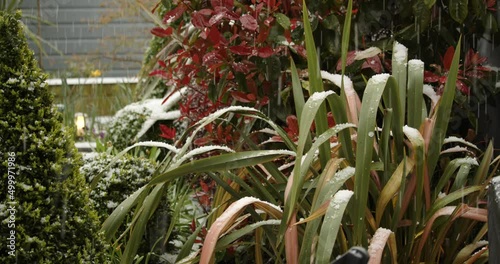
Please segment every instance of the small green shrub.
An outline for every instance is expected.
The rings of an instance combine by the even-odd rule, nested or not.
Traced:
[[[62,126],[60,113],[52,106],[53,100],[44,82],[46,77],[37,66],[33,53],[28,47],[20,21],[20,12],[15,15],[0,11],[0,87],[0,129],[1,145],[0,150],[2,178],[0,182],[0,217],[1,221],[0,234],[3,239],[15,231],[15,251],[11,248],[13,256],[6,254],[0,255],[0,263],[106,263],[106,257],[103,253],[106,249],[99,231],[99,222],[96,214],[89,202],[89,190],[82,175],[77,172],[81,162],[69,131]],[[0,244],[4,251],[7,246],[8,240],[2,239]],[[14,214],[15,222],[7,224]],[[15,207],[15,211],[5,209]]]
[[[137,140],[135,137],[140,130],[143,124],[148,118],[152,111],[144,106],[138,106],[136,102],[134,104],[127,106],[116,113],[109,125],[107,134],[108,140],[112,142],[114,148],[121,150],[125,148]]]
[[[122,150],[138,141],[159,140],[160,134],[159,124],[167,124],[171,125],[172,121],[180,117],[180,111],[170,109],[180,98],[180,93],[178,92],[172,96],[163,104],[163,99],[150,99],[130,104],[118,111],[113,118],[108,127],[107,134],[107,140],[111,142],[115,150]]]
[[[106,168],[107,165],[111,164],[111,167],[107,169],[95,188],[91,191],[90,198],[96,209],[101,219],[108,216],[113,211],[115,207],[125,199],[137,189],[141,187],[149,181],[154,170],[154,165],[149,159],[130,156],[124,156],[112,163],[114,156],[102,152],[101,154],[93,156],[88,156],[84,158],[84,165],[80,168],[80,172],[84,175],[89,184],[92,182],[93,178]]]
[[[122,156],[117,159],[111,154],[102,153],[92,156],[88,156],[84,158],[84,165],[80,168],[80,172],[84,175],[89,185],[96,175],[104,171],[102,176],[95,187],[90,194],[90,198],[91,202],[95,207],[102,223],[113,211],[118,205],[135,191],[149,182],[155,169],[155,164],[149,159],[128,155]],[[163,237],[170,223],[171,214],[168,200],[165,195],[161,200],[158,209],[152,216],[138,251],[138,256],[146,256],[151,252],[155,252],[149,259],[155,263],[159,261],[157,257],[155,257],[165,253],[168,247],[164,242]],[[131,213],[127,221],[128,224],[132,220],[133,214]],[[125,231],[126,226],[122,226],[121,232]]]

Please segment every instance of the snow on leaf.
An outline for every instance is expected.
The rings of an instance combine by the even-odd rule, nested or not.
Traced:
[[[356,51],[355,53],[354,60],[361,60],[366,59],[371,57],[376,56],[381,53],[382,53],[381,49],[377,47],[371,47],[362,51]]]
[[[397,42],[395,42],[393,50],[393,57],[396,61],[400,63],[404,63],[407,59],[408,53],[408,49],[403,45]]]
[[[181,164],[185,161],[195,156],[205,153],[218,150],[221,151],[229,152],[234,153],[235,151],[225,146],[212,145],[210,146],[204,146],[197,148],[194,149],[189,152],[181,157],[176,163]]]
[[[163,22],[167,24],[174,22],[181,17],[183,13],[187,10],[187,8],[184,4],[180,4],[182,5],[179,5],[175,8],[165,14],[163,18]]]
[[[369,262],[368,263],[370,264],[381,263],[384,248],[391,233],[393,233],[391,230],[383,228],[378,228],[376,231],[368,248],[368,252],[370,256]]]

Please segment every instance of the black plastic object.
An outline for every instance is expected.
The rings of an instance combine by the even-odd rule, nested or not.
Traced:
[[[493,178],[488,189],[488,234],[489,248],[492,250],[489,250],[489,263],[494,264],[500,263],[500,254],[498,250],[500,247],[500,176],[498,176]]]
[[[368,263],[369,259],[369,256],[367,250],[361,247],[352,247],[351,249],[331,262],[331,264],[364,264]]]

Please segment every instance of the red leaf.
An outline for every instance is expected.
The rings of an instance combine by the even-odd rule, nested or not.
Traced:
[[[246,80],[247,87],[248,91],[254,94],[257,94],[258,92],[258,88],[256,82],[254,81],[255,80],[250,78]]]
[[[454,54],[455,50],[453,46],[450,46],[447,50],[443,59],[443,64],[445,71],[449,71],[450,69]]]
[[[274,22],[275,18],[273,16],[269,16],[266,20],[265,18],[264,25],[265,25],[269,27],[271,26],[272,22]]]
[[[256,101],[256,96],[254,94],[250,93],[249,93],[246,95],[248,99],[249,100],[253,102]]]
[[[260,30],[256,40],[257,43],[262,43],[266,41],[270,33],[270,27],[262,27]]]
[[[467,95],[469,95],[470,91],[469,87],[463,82],[459,80],[457,80],[456,83],[456,87],[463,93]]]
[[[242,55],[244,56],[252,54],[252,48],[247,46],[237,45],[239,46],[232,46],[229,48],[231,52],[238,55]]]
[[[202,10],[207,10],[209,9],[205,9],[198,11],[194,11],[191,16],[192,20],[191,18],[192,23],[196,28],[201,29],[208,26],[209,24],[207,16],[210,15],[214,11],[210,10],[209,11],[211,12],[206,12]]]
[[[307,52],[305,48],[301,45],[296,45],[291,48],[296,52],[296,53],[304,58],[307,58]]]
[[[194,219],[193,219],[190,225],[190,228],[193,233],[196,229],[196,223]]]
[[[151,11],[151,13],[153,13],[154,14],[156,10],[159,6],[161,4],[159,1],[153,8]]]
[[[327,117],[328,125],[330,128],[335,126],[336,123],[333,116],[332,112],[328,112]]]
[[[471,70],[466,72],[466,76],[471,78],[480,79],[485,77],[485,72],[477,70]]]
[[[194,54],[192,57],[192,61],[196,64],[199,64],[200,62],[199,56],[198,54]]]
[[[439,83],[444,84],[445,84],[447,80],[447,76],[446,75],[444,76],[440,76],[439,79]]]
[[[220,6],[214,8],[215,13],[224,13],[224,18],[226,18],[232,20],[238,20],[240,16],[231,10],[232,10],[232,8],[228,8]]]
[[[161,69],[156,69],[149,73],[149,76],[161,77],[166,79],[170,77],[165,70]]]
[[[495,0],[486,0],[487,4],[487,6],[488,10],[492,11],[496,11],[496,8],[494,7],[497,1]]]
[[[208,20],[208,24],[209,26],[218,25],[220,22],[225,16],[226,15],[225,12],[220,12],[222,13],[218,13],[211,17],[209,21]]]
[[[382,64],[380,58],[377,56],[372,56],[374,57],[366,58],[366,59],[364,63],[362,65],[362,69],[369,68],[371,68],[374,72],[378,74],[382,72]]]
[[[164,29],[160,27],[153,27],[155,28],[151,29],[151,33],[156,36],[164,38],[170,36],[173,32],[173,28],[171,27],[166,28],[168,29]]]
[[[284,128],[291,140],[295,141],[299,135],[299,121],[298,121],[296,116],[292,115],[290,115],[286,117],[286,123],[287,127]]]
[[[424,81],[430,83],[434,83],[439,81],[439,78],[440,76],[433,73],[429,71],[424,71]]]
[[[286,117],[287,128],[284,129],[288,132],[289,135],[298,136],[299,134],[299,130],[297,117],[294,115],[290,115]]]
[[[197,138],[193,143],[197,146],[203,146],[207,144],[212,141],[210,138],[206,137],[201,137],[203,138]]]
[[[250,71],[249,66],[242,62],[233,62],[232,65],[233,70],[237,72],[241,72],[245,74],[249,73]]]
[[[229,9],[232,9],[234,5],[234,0],[212,0],[210,1],[213,8],[220,6],[221,6],[225,7]]]
[[[346,62],[346,67],[350,65],[354,62],[356,55],[356,51],[349,51],[347,55]],[[342,67],[341,61],[340,58],[337,64],[336,70],[339,71],[340,71]]]
[[[234,91],[230,93],[232,94],[231,95],[236,101],[244,103],[248,103],[253,102],[246,96],[248,95],[240,91]]]
[[[202,180],[198,181],[200,182],[200,186],[203,191],[207,193],[209,193],[211,190],[210,186],[207,184]]]
[[[205,126],[205,130],[210,133],[214,132],[213,131],[213,124],[211,123]]]
[[[466,55],[465,62],[465,67],[468,68],[471,66],[476,66],[484,63],[488,60],[487,59],[486,57],[479,56],[481,55],[477,52],[474,52],[473,49],[469,49],[469,50]]]
[[[221,34],[216,26],[212,26],[209,33],[208,34],[208,39],[216,46],[222,45],[224,46],[228,44],[226,39]]]
[[[204,28],[200,34],[200,36],[199,34],[200,38],[205,39],[207,39],[209,30],[208,28]]]
[[[203,64],[209,67],[213,65],[218,64],[223,62],[223,58],[217,51],[213,51],[209,53],[208,53],[203,56]]]
[[[180,5],[166,13],[163,18],[163,23],[168,24],[169,24],[176,21],[177,19],[181,17],[183,13],[187,10],[187,8],[184,4],[180,4]]]
[[[209,16],[213,14],[215,12],[211,9],[202,9],[197,12],[201,14],[204,16]]]
[[[239,20],[242,24],[243,27],[249,29],[247,30],[256,31],[258,28],[258,24],[255,18],[250,15],[246,14],[239,18]]]
[[[260,102],[260,106],[264,106],[268,104],[269,102],[269,98],[267,96],[263,96],[265,97],[261,98]]]
[[[166,139],[172,140],[174,139],[176,134],[176,130],[175,128],[171,128],[163,124],[160,124],[160,129],[162,133],[161,135],[160,133],[160,137],[162,137]]]
[[[162,60],[158,60],[158,63],[161,67],[166,68],[167,67],[166,63]]]
[[[273,49],[269,47],[261,47],[263,48],[258,48],[258,56],[262,58],[267,58],[273,55],[274,53]]]
[[[267,5],[270,10],[273,10],[276,6],[276,0],[267,0],[266,3],[267,1]]]

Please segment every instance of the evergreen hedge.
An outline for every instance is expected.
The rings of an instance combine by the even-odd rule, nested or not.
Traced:
[[[98,216],[89,203],[89,189],[84,178],[78,171],[82,159],[77,152],[70,132],[62,126],[61,115],[53,106],[53,100],[44,82],[46,78],[37,65],[32,51],[28,48],[20,21],[21,13],[11,14],[0,11],[0,133],[1,140],[0,149],[0,169],[2,177],[0,184],[0,226],[1,248],[0,263],[106,263],[105,247],[99,231]],[[15,232],[15,240],[5,240]],[[11,246],[10,241],[14,241],[15,249]]]

